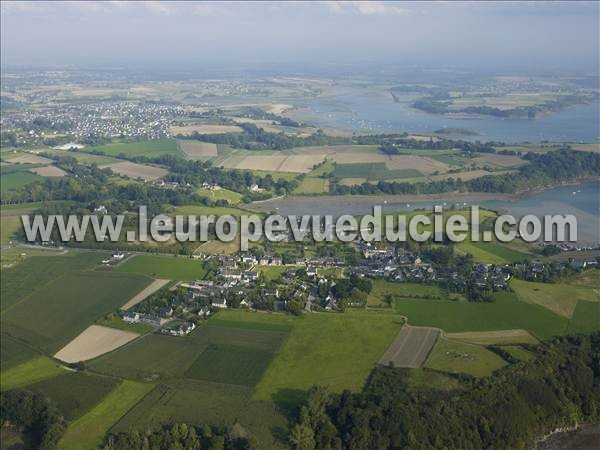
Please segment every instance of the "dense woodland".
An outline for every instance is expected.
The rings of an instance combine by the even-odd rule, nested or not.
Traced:
[[[16,390],[1,393],[0,398],[0,420],[3,427],[15,427],[24,434],[30,437],[38,449],[43,450],[55,449],[66,428],[66,422],[54,404],[42,395],[26,391]]]
[[[405,370],[382,367],[374,370],[363,392],[334,394],[319,386],[312,389],[291,433],[290,441],[295,449],[383,449],[388,448],[409,449],[518,449],[531,448],[536,440],[555,429],[600,420],[600,332],[589,336],[563,337],[541,345],[535,349],[536,358],[531,361],[513,364],[484,379],[462,378],[464,390],[442,391],[424,388],[416,390],[408,388]]]
[[[167,450],[194,450],[198,449],[221,450],[242,450],[259,447],[248,438],[246,430],[240,425],[236,423],[230,429],[206,426],[195,426],[184,424],[174,424],[143,433],[134,431],[109,435],[105,446],[105,450],[140,450],[144,449]]]

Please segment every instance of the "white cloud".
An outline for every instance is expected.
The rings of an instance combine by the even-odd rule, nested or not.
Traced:
[[[399,6],[399,2],[387,2],[381,1],[369,0],[367,1],[330,1],[324,2],[325,6],[333,13],[345,13],[349,12],[362,15],[410,15],[411,11],[403,7]]]

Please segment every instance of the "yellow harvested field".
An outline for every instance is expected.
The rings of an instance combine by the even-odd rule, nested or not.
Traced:
[[[126,161],[102,166],[102,168],[108,167],[114,172],[120,175],[135,179],[140,178],[146,181],[152,181],[164,176],[169,172],[165,169]]]
[[[570,144],[573,150],[588,152],[596,153],[600,153],[600,143],[595,143],[585,144],[573,143],[575,144]]]
[[[74,363],[89,360],[116,349],[138,337],[137,333],[96,325],[91,325],[53,356],[56,358],[67,363]]]
[[[223,167],[235,169],[258,170],[282,172],[307,173],[311,171],[313,166],[322,162],[325,156],[323,153],[319,155],[250,155],[248,156],[234,155],[224,160],[221,164]]]
[[[445,337],[450,339],[459,340],[475,344],[486,345],[530,344],[537,344],[538,342],[536,338],[531,335],[528,331],[521,329],[511,329],[507,330],[488,331],[478,332],[445,333]]]
[[[41,176],[52,177],[61,177],[66,175],[66,172],[62,169],[53,165],[35,168],[30,169],[30,172],[34,173]]]
[[[123,310],[127,310],[141,302],[148,297],[166,285],[171,280],[165,279],[156,279],[149,285],[133,297],[126,303],[120,308]]]
[[[180,148],[185,154],[187,159],[192,160],[199,160],[211,157],[218,156],[218,152],[217,145],[213,143],[210,143],[193,140],[178,140],[177,142]]]
[[[511,167],[516,167],[521,166],[527,164],[527,162],[518,156],[514,155],[488,154],[471,159],[471,160],[481,166],[484,165],[488,165],[502,168]]]
[[[283,104],[277,103],[279,104],[272,104],[268,107],[266,109],[267,112],[273,114],[280,115],[284,113],[286,111],[293,108],[293,106],[289,104]]]
[[[367,182],[367,178],[344,178],[339,181],[339,184],[347,186],[359,185],[364,183]]]
[[[425,157],[413,155],[393,155],[388,157],[387,158],[386,165],[390,170],[405,169],[414,169],[424,174],[429,175],[436,171],[443,172],[447,171],[449,167],[448,164]]]
[[[199,134],[214,134],[235,133],[242,132],[242,130],[239,126],[233,125],[219,125],[201,124],[196,125],[182,126],[175,126],[170,128],[170,133],[173,135],[190,135],[195,132]]]
[[[5,157],[8,162],[12,164],[48,164],[53,162],[52,160],[44,157],[33,154],[27,153],[17,153],[14,157],[10,155]]]
[[[337,152],[329,155],[336,163],[341,164],[349,164],[372,163],[386,163],[390,160],[388,156],[382,154],[360,153],[345,153]]]

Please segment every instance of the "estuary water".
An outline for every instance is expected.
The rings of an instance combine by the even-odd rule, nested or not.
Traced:
[[[485,141],[492,140],[512,143],[528,141],[533,142],[548,140],[560,142],[597,142],[600,138],[600,104],[596,103],[571,107],[560,111],[532,119],[522,118],[505,118],[487,117],[462,119],[427,113],[413,108],[407,103],[395,103],[388,91],[344,90],[338,93],[294,102],[300,109],[286,113],[295,119],[323,126],[328,126],[363,133],[388,133],[399,132],[430,133],[443,128],[462,128],[478,132],[478,136],[460,136],[464,139]]]
[[[283,215],[331,215],[338,217],[343,214],[360,215],[371,213],[374,205],[380,205],[383,212],[391,213],[424,209],[431,212],[435,205],[442,205],[445,210],[455,207],[467,207],[473,205],[489,208],[520,218],[528,213],[540,217],[547,215],[573,214],[578,220],[578,242],[589,244],[600,243],[600,181],[590,181],[573,185],[557,187],[516,199],[492,200],[489,195],[475,193],[466,195],[442,194],[434,200],[403,199],[381,196],[314,196],[291,196],[253,204],[253,209],[266,212],[276,212]]]

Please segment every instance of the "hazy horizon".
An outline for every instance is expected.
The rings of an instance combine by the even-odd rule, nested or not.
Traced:
[[[475,4],[471,3],[322,2],[316,3],[161,2],[11,2],[2,2],[1,44],[3,68],[23,66],[86,66],[153,67],[163,70],[183,70],[191,68],[251,67],[278,70],[286,68],[331,68],[342,72],[346,66],[376,72],[390,67],[433,66],[449,66],[475,70],[543,70],[558,69],[598,75],[599,53],[599,4],[594,2],[547,3],[525,2]]]

